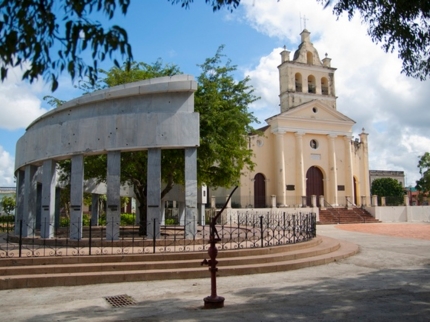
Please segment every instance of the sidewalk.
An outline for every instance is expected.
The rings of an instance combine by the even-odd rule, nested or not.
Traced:
[[[92,285],[86,286],[12,290],[0,291],[0,309],[2,321],[215,321],[394,321],[430,321],[430,240],[381,235],[376,233],[349,231],[343,229],[362,230],[365,225],[317,226],[317,234],[349,241],[360,245],[361,253],[340,262],[293,271],[234,277],[222,277],[222,270],[219,271],[218,286],[218,295],[226,297],[225,307],[217,310],[202,310],[203,298],[210,295],[209,271],[207,279],[181,280]],[[112,308],[103,297],[122,295],[130,295],[137,303],[133,306]],[[403,224],[403,229],[397,224],[377,224],[386,230],[391,225],[392,230],[414,231],[416,224]],[[430,224],[419,224],[421,230],[430,231]]]

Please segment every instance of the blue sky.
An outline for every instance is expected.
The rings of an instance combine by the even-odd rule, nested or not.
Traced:
[[[280,62],[280,53],[284,44],[290,52],[296,49],[300,40],[299,35],[304,26],[299,16],[307,15],[306,27],[311,33],[311,38],[322,59],[327,52],[332,61],[332,66],[338,69],[336,73],[337,109],[356,121],[355,136],[364,127],[369,136],[371,169],[386,170],[402,170],[406,172],[408,184],[414,185],[419,175],[416,167],[418,156],[430,150],[430,115],[427,104],[430,98],[429,81],[420,82],[400,74],[401,64],[395,53],[385,54],[379,45],[372,43],[359,19],[348,20],[344,17],[337,20],[328,9],[324,10],[315,0],[243,0],[239,8],[232,13],[226,10],[215,12],[202,1],[195,1],[188,10],[164,0],[132,0],[126,18],[119,14],[107,24],[117,24],[127,29],[135,60],[151,63],[160,58],[166,63],[178,64],[183,72],[196,76],[200,73],[197,64],[203,63],[206,58],[213,56],[220,45],[225,45],[224,52],[239,69],[235,75],[238,79],[249,75],[257,93],[262,98],[250,108],[261,121],[279,112],[279,90],[277,66]],[[40,81],[31,85],[20,80],[21,71],[16,69],[9,72],[8,80],[0,85],[0,108],[2,112],[0,119],[0,186],[13,186],[13,166],[16,140],[24,133],[26,125],[51,108],[41,99],[46,95],[50,95],[49,86]],[[64,100],[80,96],[81,92],[74,87],[66,73],[60,79],[60,88],[52,95]],[[108,70],[113,64],[108,60],[99,66]]]

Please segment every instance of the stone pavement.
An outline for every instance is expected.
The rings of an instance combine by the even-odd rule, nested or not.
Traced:
[[[350,241],[360,245],[360,253],[347,259],[334,263],[294,271],[223,278],[220,269],[218,281],[218,294],[226,298],[224,309],[202,310],[204,298],[210,294],[209,272],[207,279],[177,280],[48,288],[8,290],[0,291],[0,321],[228,321],[421,321],[430,321],[430,240],[413,238],[417,230],[430,235],[430,224],[383,224],[378,228],[367,225],[341,225],[317,226],[317,234]],[[113,309],[104,298],[123,294],[130,296],[136,301],[135,305]],[[394,236],[381,235],[374,229],[380,229],[385,234],[389,234],[390,227]],[[362,232],[366,227],[372,233]]]

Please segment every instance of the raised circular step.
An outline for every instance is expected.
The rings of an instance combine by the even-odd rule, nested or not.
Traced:
[[[201,265],[202,260],[209,257],[206,252],[191,252],[187,253],[170,253],[92,256],[60,257],[26,258],[0,259],[0,289],[7,289],[58,286],[71,286],[92,284],[169,279],[209,278],[208,268]],[[323,236],[319,236],[310,241],[294,244],[262,248],[246,249],[218,250],[218,276],[242,275],[284,271],[324,264],[342,259],[357,253],[359,249],[357,245]]]

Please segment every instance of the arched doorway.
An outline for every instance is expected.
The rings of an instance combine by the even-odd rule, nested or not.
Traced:
[[[266,193],[265,184],[265,178],[263,174],[259,173],[257,173],[254,178],[254,208],[265,208],[266,206],[266,202],[265,197]]]
[[[313,166],[308,169],[308,170],[306,174],[306,193],[307,205],[311,206],[311,196],[316,194],[317,198],[317,206],[320,206],[319,201],[319,197],[320,195],[324,195],[323,176],[323,175],[320,169],[314,166]]]

